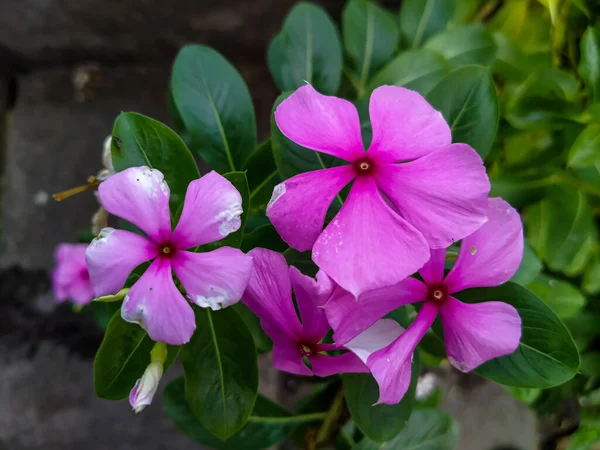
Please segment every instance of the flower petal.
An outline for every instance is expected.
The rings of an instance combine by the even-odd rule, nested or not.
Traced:
[[[312,365],[314,374],[320,377],[325,377],[341,373],[362,373],[370,371],[363,362],[352,352],[348,352],[341,355],[333,356],[318,354],[310,356],[308,358]]]
[[[290,279],[298,308],[303,329],[303,338],[314,343],[319,342],[331,328],[326,318],[323,306],[329,298],[333,290],[334,286],[333,282],[323,271],[319,271],[316,276],[316,280],[311,277],[304,275],[296,268],[292,266],[289,270]]]
[[[352,351],[366,365],[371,354],[386,347],[396,340],[405,330],[395,321],[391,319],[381,319],[346,344],[345,347]]]
[[[312,255],[314,262],[341,286],[357,297],[363,292],[394,284],[418,270],[429,259],[429,248],[426,241],[420,233],[391,209],[384,201],[378,191],[374,181],[369,177],[358,177],[355,182],[345,203],[339,213],[326,228],[315,243]]]
[[[441,284],[444,279],[445,258],[446,254],[446,249],[432,249],[430,252],[431,256],[428,262],[419,270],[419,274],[423,277],[424,281],[429,285]]]
[[[272,355],[274,367],[279,370],[298,375],[313,375],[312,370],[307,367],[302,360],[302,355],[299,350],[296,342],[284,334],[279,331],[275,331],[270,334],[270,336],[273,340],[273,346]]]
[[[274,113],[276,124],[285,136],[299,145],[349,161],[359,158],[364,155],[364,148],[362,142],[360,121],[356,108],[349,101],[339,98],[320,94],[309,84],[299,88],[278,106]]]
[[[86,261],[91,281],[96,297],[115,294],[122,288],[131,272],[139,265],[158,256],[158,250],[155,244],[143,236],[127,231],[110,228],[104,228],[96,238],[91,242],[86,251]]]
[[[176,251],[172,259],[173,270],[185,289],[190,300],[203,308],[207,307],[216,310],[229,306],[240,300],[249,281],[252,265],[252,258],[244,254],[241,250],[228,247],[223,247],[206,253],[195,253],[187,251]]]
[[[295,310],[292,298],[292,291],[287,262],[283,256],[276,252],[256,247],[247,254],[252,257],[253,261],[251,274],[247,288],[241,300],[260,318],[263,330],[275,341],[278,333],[283,333],[294,341],[302,337],[302,328]]]
[[[487,199],[490,188],[490,183],[481,159],[475,150],[464,144],[453,144],[412,162],[404,164],[387,164],[377,167],[376,181],[378,186],[388,197],[404,218],[424,235],[431,248],[445,248],[478,229],[486,221]]]
[[[87,303],[93,299],[94,295],[86,265],[85,254],[88,244],[78,244],[60,243],[54,251],[55,266],[52,272],[52,286],[56,299],[60,302],[69,299],[78,304],[82,305]]]
[[[113,175],[99,185],[98,192],[102,206],[111,214],[124,219],[134,224],[146,233],[157,244],[169,238],[171,231],[169,205],[170,191],[162,173],[158,170],[143,166],[129,168]]]
[[[194,313],[191,307],[176,287],[173,281],[170,260],[163,258],[158,258],[150,266],[138,281],[132,287],[125,298],[121,310],[122,318],[129,322],[138,323],[147,331],[150,338],[155,341],[162,342],[172,345],[181,345],[189,342],[196,327]]]
[[[174,244],[180,249],[186,249],[196,246],[220,240],[239,229],[241,225],[242,203],[241,195],[231,182],[216,172],[212,171],[199,179],[192,181],[188,186],[181,216],[172,237]]]
[[[438,311],[437,305],[426,301],[414,321],[405,332],[390,345],[372,354],[367,360],[367,364],[379,386],[380,394],[378,403],[395,404],[399,402],[409,388],[411,377],[411,367],[414,350],[434,321]]]
[[[451,131],[442,114],[434,109],[419,93],[398,86],[381,86],[375,90],[371,96],[369,105],[373,136],[368,155],[376,156],[387,162],[394,162],[407,161],[419,158],[451,143]]]
[[[489,198],[487,211],[488,221],[476,231],[462,240],[457,261],[453,268],[446,278],[445,282],[451,294],[472,287],[486,287],[499,285],[509,280],[518,269],[523,255],[523,226],[518,212],[506,202],[500,198]]]
[[[336,343],[342,345],[351,340],[366,330],[387,314],[400,306],[424,300],[428,292],[428,288],[424,283],[412,278],[407,278],[394,285],[370,291],[365,292],[357,299],[350,293],[338,287],[325,307],[325,311],[329,323],[335,332],[333,338]]]
[[[487,302],[475,304],[466,304],[459,301],[450,295],[441,308],[441,316],[443,324],[445,344],[449,361],[458,369],[464,372],[469,372],[488,360],[512,353],[517,349],[521,335],[521,319],[515,308],[505,303],[499,302]]]
[[[303,173],[295,176],[281,183],[274,188],[272,197],[267,207],[266,214],[284,241],[294,248],[300,251],[310,250],[323,229],[324,220],[329,207],[336,196],[355,176],[353,168],[349,165]]]

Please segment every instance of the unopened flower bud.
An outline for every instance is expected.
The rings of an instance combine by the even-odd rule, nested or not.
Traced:
[[[150,405],[157,390],[161,378],[163,374],[163,367],[167,352],[166,345],[162,343],[156,343],[151,353],[151,362],[147,367],[142,376],[136,383],[130,393],[129,400],[134,412],[138,413],[143,410],[146,406]]]

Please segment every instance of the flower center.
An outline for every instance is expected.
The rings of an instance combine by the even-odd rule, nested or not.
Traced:
[[[366,157],[360,159],[353,162],[353,167],[357,175],[367,175],[373,172],[375,166],[373,161],[370,158]]]
[[[298,348],[302,356],[310,356],[315,354],[316,352],[312,344],[306,342],[302,342],[298,344]]]
[[[162,257],[170,258],[174,255],[175,251],[175,247],[170,243],[164,243],[159,246],[160,251],[159,252]]]
[[[448,296],[447,289],[445,285],[439,285],[437,286],[430,286],[428,298],[430,300],[440,304],[445,302]]]

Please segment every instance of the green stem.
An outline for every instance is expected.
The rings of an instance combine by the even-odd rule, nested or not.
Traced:
[[[328,440],[329,436],[332,434],[333,428],[336,424],[340,417],[343,412],[344,404],[344,394],[343,389],[340,389],[335,398],[330,408],[327,412],[322,425],[318,432],[316,437],[315,442],[318,445]]]
[[[304,414],[288,417],[272,417],[250,416],[247,422],[260,423],[304,423],[317,421],[325,419],[327,412],[319,412],[315,413]]]

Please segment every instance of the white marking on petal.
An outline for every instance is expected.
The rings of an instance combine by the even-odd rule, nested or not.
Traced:
[[[285,182],[283,182],[275,186],[273,191],[272,196],[267,206],[267,211],[284,193],[285,195],[286,189]]]
[[[214,311],[222,309],[224,307],[228,306],[227,304],[230,298],[227,292],[221,288],[214,286],[209,286],[207,290],[211,293],[205,296],[201,295],[196,295],[196,299],[195,302],[201,307],[206,308],[210,308]]]
[[[456,368],[462,372],[465,373],[470,371],[469,367],[463,362],[457,360],[450,356],[448,356],[448,359],[451,364]]]
[[[219,233],[224,237],[238,230],[241,225],[241,220],[240,216],[242,215],[243,211],[241,199],[238,195],[232,195],[230,200],[226,203],[230,203],[230,207],[218,214],[217,221],[221,222],[219,226]]]
[[[95,247],[101,244],[105,244],[108,240],[110,236],[114,233],[115,229],[110,227],[106,228],[101,229],[99,234],[94,238],[90,244],[90,247]]]
[[[147,195],[152,198],[158,198],[160,193],[169,195],[169,190],[167,184],[164,179],[164,175],[159,171],[155,169],[152,169],[146,166],[142,166],[136,168],[130,172],[130,176],[137,182],[139,182]]]

